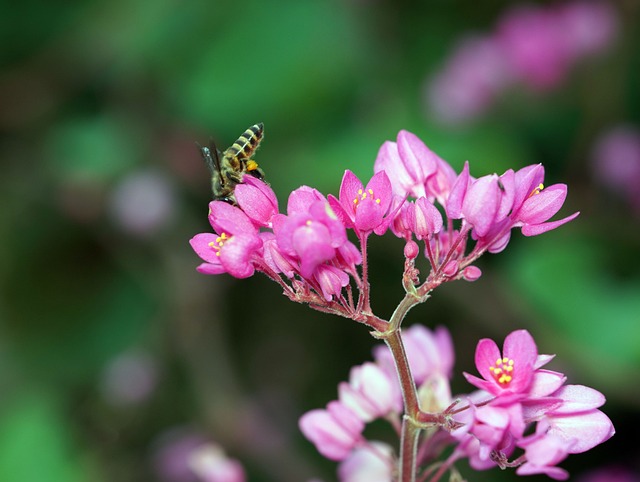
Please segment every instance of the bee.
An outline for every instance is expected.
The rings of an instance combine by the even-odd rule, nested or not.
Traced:
[[[198,146],[202,156],[211,173],[213,200],[226,202],[233,205],[237,204],[234,194],[235,186],[241,183],[245,175],[250,175],[259,179],[264,179],[264,172],[259,167],[256,161],[251,158],[257,149],[263,137],[263,123],[258,123],[248,128],[229,148],[222,152],[210,141],[210,147]]]

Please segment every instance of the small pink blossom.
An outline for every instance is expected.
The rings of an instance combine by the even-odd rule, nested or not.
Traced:
[[[418,240],[429,239],[436,234],[442,229],[443,223],[442,217],[438,209],[424,197],[420,197],[414,202],[407,202],[396,218],[401,218],[400,225],[403,227],[404,237],[414,235]]]
[[[331,301],[333,297],[340,294],[343,288],[349,284],[349,276],[343,271],[335,266],[325,265],[318,265],[314,272],[314,278],[317,282],[324,297],[327,301]]]
[[[364,428],[364,422],[353,412],[337,400],[328,404],[326,410],[318,409],[307,412],[299,420],[300,429],[307,439],[311,441],[322,455],[329,459],[339,461],[345,459],[357,445],[363,441],[361,434]]]
[[[271,226],[271,221],[274,215],[278,213],[278,202],[275,194],[271,188],[264,182],[252,176],[245,176],[244,181],[236,186],[234,193],[238,205],[251,220],[258,226]]]
[[[438,161],[439,157],[428,148],[416,135],[402,129],[397,136],[397,142],[386,141],[380,148],[374,166],[374,173],[385,171],[390,180],[393,193],[401,198],[411,196],[416,198],[427,195],[425,184],[430,176],[436,173],[439,165]]]
[[[195,236],[190,241],[192,248],[205,262],[197,268],[202,274],[213,274],[228,273],[237,278],[245,278],[253,275],[255,271],[252,259],[260,253],[262,246],[262,242],[255,227],[243,211],[236,207],[221,201],[212,201],[210,205],[209,221],[217,234],[207,233],[202,233]]]
[[[554,435],[538,430],[535,434],[520,441],[519,446],[525,449],[526,462],[515,471],[519,475],[525,475],[544,474],[556,480],[564,480],[568,479],[569,475],[567,471],[555,466],[560,462],[566,458],[572,444],[565,441]],[[538,427],[543,426],[539,424]]]
[[[300,260],[300,273],[305,278],[310,278],[317,267],[321,264],[332,259],[336,256],[336,249],[347,243],[346,230],[340,219],[335,214],[324,197],[318,191],[304,187],[293,192],[290,196],[288,206],[288,215],[276,215],[273,219],[273,227],[279,249],[284,253]]]
[[[480,441],[480,450],[478,455],[482,459],[487,459],[492,451],[507,451],[516,441],[522,437],[526,426],[523,416],[521,404],[513,404],[506,406],[497,406],[493,404],[489,404],[479,407],[473,407],[474,411],[474,420],[469,432]]]
[[[189,464],[191,468],[201,482],[246,482],[246,476],[242,465],[236,460],[228,458],[224,452],[218,445],[212,444],[206,444],[199,447],[190,455]]]
[[[365,187],[355,174],[350,171],[346,170],[341,183],[339,199],[329,195],[329,203],[348,228],[353,228],[358,235],[367,235],[373,231],[380,236],[386,231],[388,223],[385,218],[391,205],[392,197],[391,184],[387,175],[384,171],[376,173]]]
[[[339,398],[340,402],[357,414],[363,421],[368,422],[386,415],[394,409],[394,403],[392,385],[396,380],[392,378],[374,363],[369,362],[351,369],[349,383],[343,382],[339,384]]]
[[[593,174],[597,182],[628,202],[636,211],[636,213],[640,213],[640,191],[638,187],[640,183],[640,129],[632,125],[618,125],[599,136],[593,148],[592,156]]]
[[[368,444],[355,449],[350,456],[341,463],[338,469],[338,474],[340,482],[390,482],[393,478],[394,468],[395,462],[393,456],[393,449],[387,444],[380,442],[369,442]]]
[[[496,396],[502,396],[515,395],[521,398],[527,395],[534,377],[534,368],[538,355],[536,344],[530,334],[525,330],[517,330],[507,336],[504,342],[502,354],[493,340],[489,339],[483,339],[478,342],[475,355],[475,364],[483,379],[476,377],[465,372],[464,375],[471,384]]]

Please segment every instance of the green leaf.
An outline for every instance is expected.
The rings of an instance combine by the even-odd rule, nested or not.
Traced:
[[[0,414],[0,480],[15,482],[83,482],[87,480],[97,481],[94,473],[89,477],[87,468],[76,452],[68,425],[64,420],[54,399],[47,392],[29,393],[22,392],[8,401]]]

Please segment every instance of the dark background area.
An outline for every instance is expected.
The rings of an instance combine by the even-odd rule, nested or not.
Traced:
[[[512,2],[467,0],[423,2],[380,0],[181,1],[163,0],[54,2],[30,0],[0,3],[0,479],[14,482],[187,481],[170,475],[166,465],[180,459],[180,448],[204,439],[216,441],[245,465],[251,481],[334,480],[335,464],[324,460],[296,429],[299,415],[336,397],[338,382],[347,379],[350,367],[371,359],[372,339],[363,326],[287,302],[276,285],[260,275],[246,280],[200,275],[188,239],[208,229],[209,176],[194,144],[212,137],[221,145],[230,145],[245,128],[257,122],[265,123],[265,137],[257,158],[285,210],[288,193],[303,183],[336,195],[345,168],[368,180],[379,146],[403,128],[412,131],[458,170],[467,159],[475,176],[543,162],[547,184],[568,183],[569,195],[561,216],[580,210],[579,219],[555,231],[528,240],[515,232],[507,251],[481,259],[482,278],[474,283],[455,282],[437,290],[429,302],[411,311],[406,321],[451,329],[457,353],[454,393],[471,391],[460,372],[473,370],[473,354],[478,338],[502,339],[513,329],[526,328],[535,336],[541,352],[559,355],[549,368],[566,372],[570,383],[590,385],[607,395],[605,410],[618,430],[614,438],[587,454],[572,456],[563,465],[577,478],[600,466],[638,471],[640,335],[640,209],[623,191],[604,186],[591,158],[598,138],[619,124],[640,128],[640,5],[633,0],[611,2],[617,16],[616,38],[605,52],[577,63],[560,85],[542,92],[513,84],[482,115],[461,124],[442,124],[425,101],[425,87],[451,54],[459,38],[471,32],[489,33]],[[370,242],[373,310],[387,319],[401,297],[402,243],[390,234]],[[468,480],[515,480],[514,472],[472,473],[464,463],[458,465]],[[386,427],[374,425],[371,432],[388,438]]]

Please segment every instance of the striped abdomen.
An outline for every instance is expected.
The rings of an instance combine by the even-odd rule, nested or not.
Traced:
[[[263,136],[263,124],[259,123],[250,127],[234,142],[232,146],[227,149],[226,154],[231,157],[237,157],[240,159],[250,159],[252,155],[258,147],[259,144]]]

